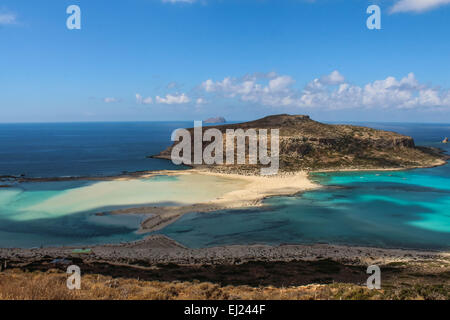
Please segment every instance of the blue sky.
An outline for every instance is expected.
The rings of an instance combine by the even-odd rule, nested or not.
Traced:
[[[319,120],[438,122],[450,122],[450,0],[386,0],[382,1],[346,0],[139,0],[117,1],[95,0],[0,0],[0,122],[111,121],[201,120],[213,116],[223,116],[230,120],[248,120],[275,113],[308,114]],[[66,26],[66,8],[73,3],[81,8],[81,30],[68,30]],[[372,4],[380,5],[382,30],[370,30],[366,27],[367,7]]]

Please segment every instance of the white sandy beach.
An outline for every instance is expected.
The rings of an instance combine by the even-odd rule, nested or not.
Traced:
[[[184,176],[187,181],[198,190],[202,190],[206,192],[211,188],[216,188],[224,190],[222,195],[208,201],[198,202],[186,205],[141,207],[115,210],[110,213],[115,214],[126,214],[130,213],[149,214],[154,215],[142,224],[141,232],[149,232],[158,230],[163,228],[169,224],[174,222],[184,214],[192,212],[207,212],[228,209],[241,208],[261,205],[263,199],[272,196],[291,195],[308,190],[319,188],[320,186],[310,181],[307,172],[285,173],[273,176],[250,176],[235,174],[229,174],[212,172],[200,169],[194,169],[183,171],[166,171],[158,173],[167,175]],[[219,186],[206,183],[204,177],[215,177],[221,180],[221,185]],[[225,190],[223,184],[227,185]]]

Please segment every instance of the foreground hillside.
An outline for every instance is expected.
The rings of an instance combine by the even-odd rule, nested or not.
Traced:
[[[450,299],[450,252],[436,252],[323,245],[286,245],[274,247],[260,245],[219,247],[200,249],[188,249],[167,238],[160,236],[150,236],[148,240],[125,244],[95,247],[88,253],[73,253],[72,248],[12,249],[0,249],[0,299]],[[66,288],[67,270],[68,265],[77,265],[81,271],[81,290],[71,291]],[[381,290],[368,290],[366,286],[368,265],[379,265],[381,272]]]
[[[317,122],[304,115],[276,115],[249,122],[206,127],[206,129],[217,128],[222,132],[225,146],[227,129],[280,129],[280,170],[285,171],[312,170],[370,169],[396,169],[434,166],[443,164],[445,158],[438,149],[419,147],[415,146],[414,140],[410,137],[396,133],[364,127],[349,125],[334,125]],[[245,165],[231,165],[209,166],[210,169],[222,171],[235,171],[239,172],[255,170],[255,166],[247,164]],[[173,146],[172,146],[153,157],[169,159]],[[193,129],[189,129],[193,138]],[[203,148],[209,144],[204,143]]]
[[[18,269],[12,268],[0,272],[0,300],[11,299],[38,299],[53,300],[94,299],[108,299],[131,300],[135,299],[156,300],[273,300],[304,300],[319,299],[323,300],[380,299],[419,299],[446,300],[450,299],[450,279],[448,262],[430,262],[420,261],[412,263],[392,263],[381,267],[383,273],[381,290],[369,290],[364,286],[366,266],[345,265],[329,260],[323,260],[315,262],[252,262],[241,265],[233,266],[226,273],[223,267],[206,266],[202,267],[185,267],[174,265],[159,265],[151,270],[140,267],[117,267],[111,272],[112,265],[92,265],[90,271],[88,265],[82,264],[82,270],[87,270],[82,275],[81,290],[68,290],[66,286],[67,275],[63,267],[46,264],[35,264]],[[310,273],[316,277],[305,285],[302,278]]]

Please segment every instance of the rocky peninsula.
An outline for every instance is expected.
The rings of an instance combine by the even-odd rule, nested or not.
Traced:
[[[316,171],[328,170],[332,171],[349,170],[362,170],[407,169],[425,167],[431,167],[445,164],[448,158],[440,149],[427,147],[416,146],[413,138],[393,132],[379,130],[361,126],[328,124],[318,122],[305,115],[291,115],[284,114],[268,116],[258,120],[236,124],[229,124],[204,127],[203,130],[214,128],[222,131],[224,144],[226,144],[226,131],[230,129],[234,130],[241,129],[245,130],[252,129],[279,129],[279,159],[281,172]],[[194,166],[217,172],[244,174],[256,174],[259,166],[247,164],[239,165],[208,165],[204,164]],[[152,157],[166,159],[170,159],[172,150],[178,142]],[[189,130],[194,138],[194,128]],[[208,145],[204,142],[203,149]],[[248,150],[248,138],[246,147]]]

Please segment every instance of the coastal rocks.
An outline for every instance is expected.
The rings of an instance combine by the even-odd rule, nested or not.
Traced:
[[[320,244],[310,245],[282,245],[278,246],[258,245],[237,245],[196,249],[186,248],[171,239],[161,235],[154,235],[143,240],[132,243],[127,243],[112,245],[106,245],[93,247],[93,254],[82,258],[71,253],[72,248],[56,247],[32,250],[28,249],[0,249],[0,264],[3,269],[27,265],[39,261],[55,266],[55,260],[65,262],[69,260],[76,264],[99,261],[114,264],[119,263],[123,264],[156,265],[161,264],[194,265],[240,264],[251,261],[293,261],[297,260],[310,261],[316,261],[326,259],[330,259],[351,264],[384,264],[393,262],[422,260],[435,261],[440,260],[450,262],[450,253],[446,252],[419,251],[413,250],[371,248]]]
[[[2,186],[0,187],[8,187],[10,186],[3,183],[13,183],[19,181],[19,179],[23,178],[26,176],[22,174],[19,178],[19,176],[7,175],[0,175],[0,183],[2,183]]]
[[[403,138],[387,139],[381,139],[374,141],[374,145],[379,148],[393,148],[397,147],[414,148],[415,144],[413,139],[409,137],[401,137]]]

